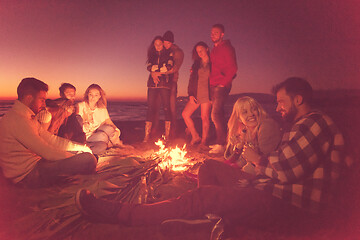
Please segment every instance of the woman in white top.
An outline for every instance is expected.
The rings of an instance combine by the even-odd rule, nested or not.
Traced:
[[[83,102],[78,103],[78,114],[82,117],[83,123],[83,130],[86,135],[86,141],[88,146],[90,147],[94,154],[100,154],[104,153],[107,148],[113,146],[122,146],[122,142],[120,140],[120,131],[115,125],[110,118],[107,108],[107,101],[105,97],[105,92],[100,86],[96,84],[92,84],[86,89]]]

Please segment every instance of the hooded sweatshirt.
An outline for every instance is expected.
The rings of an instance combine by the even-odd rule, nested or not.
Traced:
[[[215,86],[222,85],[228,88],[231,88],[232,80],[235,78],[237,70],[237,66],[235,50],[231,44],[229,40],[224,40],[213,48],[211,52],[211,57],[210,55],[212,65],[211,66],[211,71],[209,79],[210,79],[210,86]]]

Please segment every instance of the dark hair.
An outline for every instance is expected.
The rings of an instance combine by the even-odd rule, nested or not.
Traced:
[[[305,79],[297,77],[291,77],[273,87],[272,91],[275,96],[279,90],[284,89],[285,89],[287,94],[291,97],[293,98],[297,95],[298,95],[302,96],[304,102],[308,104],[311,104],[312,100],[312,93],[313,91],[311,86]]]
[[[225,31],[225,29],[223,24],[215,24],[211,27],[213,28],[217,28],[221,30],[223,34]]]
[[[24,78],[20,83],[17,88],[17,93],[19,101],[20,100],[22,100],[25,96],[30,95],[34,96],[41,91],[43,91],[47,92],[48,90],[48,85],[45,83],[35,78]]]
[[[156,50],[154,44],[156,40],[161,40],[162,42],[164,41],[162,36],[156,36],[152,41],[148,49],[147,54],[147,63],[151,62],[152,58],[154,58],[156,55]]]
[[[168,31],[164,33],[163,37],[163,41],[167,41],[173,43],[174,43],[174,35],[172,31]]]
[[[75,85],[74,87],[72,84],[68,83],[62,83],[60,87],[59,88],[60,96],[63,97],[64,97],[64,93],[66,89],[70,88],[75,90],[76,91]]]
[[[194,47],[192,51],[192,59],[195,61],[193,62],[197,61],[201,61],[200,57],[199,57],[197,52],[196,49],[199,46],[205,47],[206,50],[207,48],[207,55],[210,57],[209,47],[208,46],[205,42],[201,41],[197,43]]]
[[[96,105],[99,108],[106,108],[107,106],[107,102],[105,94],[105,91],[97,84],[91,84],[86,90],[84,94],[84,101],[88,103],[89,103],[89,99],[88,95],[91,89],[97,89],[100,93],[101,96]]]

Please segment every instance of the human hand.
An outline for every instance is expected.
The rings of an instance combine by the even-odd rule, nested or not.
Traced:
[[[159,70],[158,65],[152,65],[151,70],[151,72],[154,72],[158,70],[158,68]]]
[[[80,150],[83,152],[87,152],[92,154],[92,150],[86,145],[83,145],[83,148]]]
[[[165,64],[162,64],[164,65],[160,68],[160,72],[163,73],[167,72],[167,68]]]
[[[152,77],[155,84],[158,84],[160,81],[158,77],[161,75],[159,72],[151,72],[151,77]]]
[[[248,162],[250,162],[256,165],[258,165],[260,161],[261,157],[253,148],[246,144],[243,148],[242,157]]]
[[[230,159],[229,160],[225,160],[224,162],[225,164],[235,168],[239,168],[239,166],[234,162]]]

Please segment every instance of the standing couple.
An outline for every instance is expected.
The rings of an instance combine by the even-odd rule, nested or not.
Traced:
[[[162,104],[165,116],[165,138],[168,139],[170,135],[170,129],[174,136],[175,131],[176,115],[177,80],[179,75],[179,70],[183,61],[184,55],[183,51],[178,46],[174,44],[174,36],[171,31],[167,31],[163,36],[156,36],[151,43],[148,49],[147,56],[147,69],[150,73],[147,83],[148,91],[147,96],[148,108],[145,126],[145,133],[144,142],[148,142],[151,134],[152,130],[156,130],[158,124],[160,105]]]
[[[216,144],[211,146],[210,153],[221,153],[225,151],[226,135],[226,124],[224,110],[224,105],[232,86],[232,80],[236,77],[237,67],[235,51],[229,40],[223,40],[224,34],[224,26],[221,24],[214,24],[211,30],[211,39],[215,45],[210,54],[209,49],[206,43],[202,42],[197,43],[193,50],[193,62],[188,88],[189,100],[183,111],[182,115],[192,137],[191,144],[195,144],[200,142],[205,145],[208,137],[208,133],[210,124],[209,120],[210,110],[212,105],[211,119],[214,123],[216,132]],[[165,114],[165,137],[169,137],[170,119],[174,124],[176,117],[175,105],[176,97],[176,91],[178,76],[178,71],[181,65],[183,58],[183,53],[174,43],[169,47],[175,46],[175,50],[168,52],[162,48],[167,48],[169,37],[171,35],[170,42],[172,43],[174,39],[172,33],[166,32],[163,38],[156,36],[150,47],[148,53],[148,69],[150,72],[148,83],[148,103],[149,107],[145,129],[145,137],[144,141],[148,141],[151,130],[151,125],[155,117],[156,103],[153,96],[155,92],[162,97],[162,102]],[[202,139],[198,134],[190,115],[201,105],[202,131]],[[169,94],[171,86],[175,91],[172,90],[173,101],[168,100],[167,94]],[[173,112],[169,109],[175,109]]]

